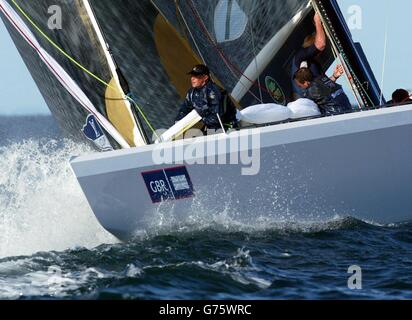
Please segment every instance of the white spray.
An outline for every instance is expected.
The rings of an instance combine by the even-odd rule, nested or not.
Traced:
[[[72,173],[68,163],[71,156],[90,152],[86,147],[77,145],[69,141],[49,141],[45,142],[35,141],[20,142],[4,147],[0,147],[0,186],[0,258],[10,256],[29,255],[41,251],[60,251],[76,247],[84,247],[91,248],[104,243],[113,243],[117,240],[103,230],[96,220],[84,197],[76,180]]]

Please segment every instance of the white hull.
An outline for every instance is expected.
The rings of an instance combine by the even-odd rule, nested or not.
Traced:
[[[326,221],[338,216],[347,216],[378,223],[394,223],[412,220],[412,193],[410,187],[412,179],[412,106],[377,110],[253,129],[252,135],[261,137],[260,172],[253,176],[241,176],[242,165],[218,165],[184,164],[194,188],[194,196],[154,204],[142,173],[182,166],[178,164],[153,165],[153,146],[105,153],[76,158],[70,162],[93,211],[104,228],[121,239],[128,239],[140,231],[144,231],[155,224],[160,212],[177,221],[185,221],[198,210],[214,215],[223,213],[242,223],[248,223],[262,217],[283,222],[288,221],[297,222]],[[184,147],[201,146],[208,142],[217,140],[229,144],[229,137],[235,138],[246,134],[246,130],[225,135],[212,136],[185,141]],[[164,146],[169,149],[174,147],[171,143]],[[186,157],[186,161],[192,164],[190,157]]]

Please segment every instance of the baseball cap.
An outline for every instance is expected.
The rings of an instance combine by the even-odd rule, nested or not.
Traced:
[[[188,74],[188,75],[199,76],[206,75],[210,75],[210,71],[208,67],[204,65],[200,64],[202,65],[196,65]]]

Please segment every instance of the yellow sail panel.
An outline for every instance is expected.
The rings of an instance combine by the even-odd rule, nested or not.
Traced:
[[[107,89],[105,93],[105,97],[106,109],[108,117],[110,121],[129,144],[129,145],[133,147],[144,146],[145,144],[143,140],[141,139],[139,134],[135,134],[138,132],[133,115],[131,110],[130,103],[125,99],[122,91],[116,79],[111,79],[110,85]]]
[[[182,98],[186,96],[188,89],[189,82],[188,79],[187,72],[193,68],[193,66],[202,62],[193,51],[187,41],[177,32],[173,26],[171,26],[163,16],[159,14],[156,19],[154,29],[155,41],[160,59],[170,79],[170,81],[175,87],[177,91]]]

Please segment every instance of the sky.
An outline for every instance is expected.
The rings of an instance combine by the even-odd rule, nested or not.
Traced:
[[[412,43],[410,43],[408,31],[412,29],[412,1],[408,0],[338,0],[342,11],[348,20],[357,22],[356,27],[351,29],[355,41],[361,42],[374,72],[379,82],[382,83],[382,74],[384,75],[383,91],[388,100],[395,89],[402,87],[408,89],[412,89],[412,64],[409,59],[412,55]],[[2,22],[0,22],[0,81],[0,115],[48,114],[49,111],[33,80],[11,40]],[[357,19],[353,20],[353,9],[362,12],[356,18],[360,16],[361,20]],[[386,54],[385,56],[385,39],[387,39]],[[347,81],[341,81],[345,86]]]

